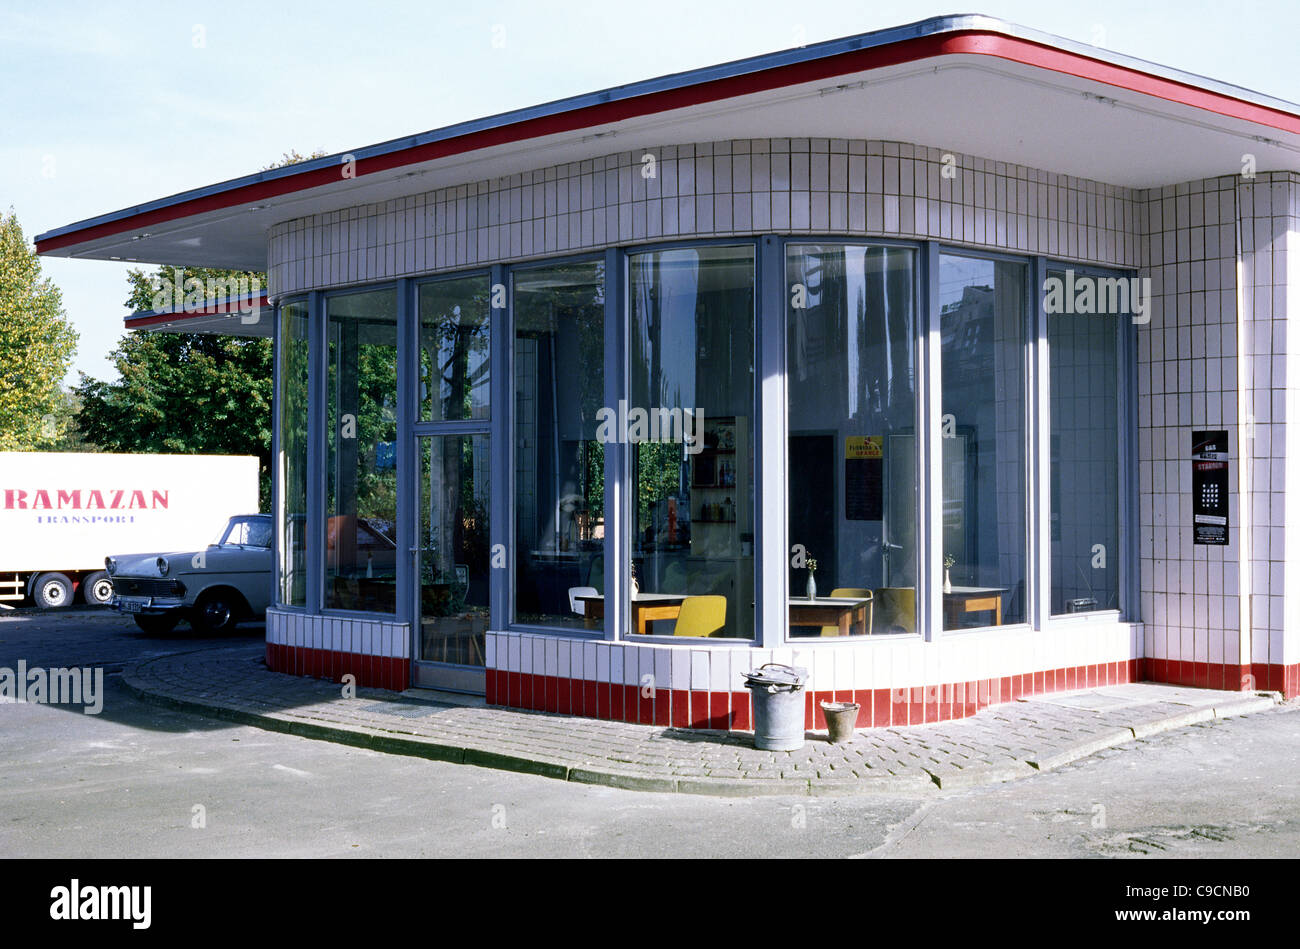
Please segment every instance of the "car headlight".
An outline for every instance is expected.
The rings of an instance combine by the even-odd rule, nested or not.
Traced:
[[[157,557],[156,564],[161,576],[167,576],[169,569],[169,565],[166,559],[162,557]]]
[[[112,557],[110,556],[105,558],[105,567],[107,572],[111,575],[115,574],[117,567],[117,561]]]

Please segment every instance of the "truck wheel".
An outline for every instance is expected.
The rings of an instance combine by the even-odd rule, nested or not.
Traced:
[[[147,634],[154,635],[165,635],[171,632],[179,622],[180,617],[175,611],[160,615],[137,615],[133,617],[138,627]]]
[[[83,581],[81,589],[85,602],[92,606],[107,606],[111,601],[113,594],[112,582],[105,571],[97,571],[87,576]]]
[[[71,603],[73,591],[73,585],[68,577],[60,573],[46,573],[38,576],[34,584],[32,594],[37,607],[52,608],[65,607]]]
[[[206,634],[219,634],[227,632],[235,627],[240,617],[243,605],[236,596],[229,592],[221,590],[215,590],[203,594],[196,603],[191,616],[191,624],[196,630]]]

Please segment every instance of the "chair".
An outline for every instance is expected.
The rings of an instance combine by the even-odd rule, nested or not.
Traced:
[[[687,596],[683,601],[675,624],[674,635],[681,636],[707,637],[719,634],[723,630],[726,620],[726,597],[718,595]]]
[[[831,598],[845,598],[864,599],[868,601],[867,613],[866,634],[870,635],[873,631],[874,595],[872,590],[865,588],[836,588],[829,593]],[[821,631],[821,637],[841,635],[839,626],[822,626]]]
[[[916,618],[916,592],[914,587],[888,587],[875,590],[874,599],[880,603],[882,610],[882,633],[914,633]]]
[[[585,616],[585,605],[576,598],[582,596],[594,596],[599,595],[599,591],[593,586],[575,586],[569,588],[568,593],[571,611],[579,616]]]

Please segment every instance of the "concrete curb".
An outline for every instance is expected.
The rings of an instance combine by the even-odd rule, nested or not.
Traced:
[[[133,679],[137,668],[172,657],[163,655],[128,664],[120,677],[124,686],[139,699],[158,706],[315,740],[322,740],[383,753],[403,755],[628,790],[734,797],[773,796],[846,796],[917,793],[930,791],[965,789],[1018,780],[1060,767],[1102,750],[1203,721],[1246,714],[1274,707],[1281,699],[1276,693],[1260,693],[1214,707],[1197,709],[1093,737],[1049,757],[976,767],[953,773],[926,771],[929,776],[895,775],[861,778],[774,778],[770,780],[656,776],[605,768],[590,762],[574,764],[489,750],[480,747],[445,743],[409,733],[376,731],[335,722],[285,717],[224,704],[216,700],[201,701],[153,691]]]

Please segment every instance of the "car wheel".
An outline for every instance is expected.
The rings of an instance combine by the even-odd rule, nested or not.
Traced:
[[[228,592],[218,590],[203,594],[197,602],[191,616],[191,625],[197,630],[207,634],[225,633],[234,628],[238,622],[242,605],[235,596]]]
[[[33,589],[33,598],[37,606],[45,608],[52,608],[65,607],[71,603],[73,591],[73,585],[68,577],[60,573],[46,573],[37,577]]]
[[[176,612],[159,615],[137,615],[133,617],[138,627],[147,634],[154,635],[165,635],[171,632],[179,622],[180,617]]]
[[[107,606],[111,601],[113,594],[112,582],[107,573],[102,570],[91,574],[84,579],[82,586],[82,591],[85,602],[92,606]]]

